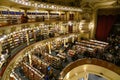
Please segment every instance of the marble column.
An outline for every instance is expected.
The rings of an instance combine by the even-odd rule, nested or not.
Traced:
[[[64,39],[64,48],[66,45],[66,39]]]
[[[50,19],[50,9],[48,12],[48,16],[47,14],[48,18],[48,22]]]
[[[49,54],[51,54],[51,43],[49,42],[48,44]]]
[[[31,58],[32,60],[31,54],[32,53],[28,52],[29,62],[32,67],[32,61]]]
[[[27,31],[24,33],[26,33],[27,41],[27,45],[29,45],[30,44],[29,40],[29,36]]]
[[[72,38],[72,43],[74,43],[74,35]]]

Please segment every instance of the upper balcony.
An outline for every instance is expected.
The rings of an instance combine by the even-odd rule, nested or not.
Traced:
[[[10,0],[6,1],[2,0],[0,3],[1,4],[0,9],[0,26],[5,26],[17,24],[26,23],[26,21],[22,21],[21,17],[23,13],[24,14],[28,16],[28,20],[27,21],[28,23],[35,22],[53,21],[63,21],[74,20],[78,20],[76,21],[80,20],[80,16],[79,12],[83,11],[82,10],[78,8],[73,7],[63,6],[51,4],[40,2],[29,1],[17,0]]]

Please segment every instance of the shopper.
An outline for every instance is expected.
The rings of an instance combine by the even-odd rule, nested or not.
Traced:
[[[29,18],[28,17],[27,15],[22,14],[21,19],[21,23],[27,23]]]
[[[21,19],[21,23],[25,23],[24,20],[25,22],[25,18],[24,14],[22,14]]]
[[[49,78],[47,74],[45,77],[45,80],[49,80]]]
[[[29,19],[27,15],[27,13],[24,17],[25,19],[25,23],[27,23]]]

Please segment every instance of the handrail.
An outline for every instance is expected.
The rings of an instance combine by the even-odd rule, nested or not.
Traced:
[[[90,64],[97,65],[108,69],[118,74],[119,76],[120,74],[120,68],[111,63],[98,59],[81,59],[83,60],[78,60],[69,64],[66,68],[65,67],[61,73],[60,72],[60,77],[64,78],[67,73],[74,68],[81,65]],[[17,54],[14,58],[13,56],[13,58],[7,66],[7,67],[4,72],[2,77],[1,80],[8,80],[10,76],[9,76],[12,70],[16,65],[16,62],[17,64],[19,60],[23,58],[26,53],[27,52],[34,48],[36,46],[47,42],[48,40],[50,42],[57,38],[62,38],[67,37],[74,34],[75,36],[75,34],[78,35],[78,33],[70,33],[72,34],[63,35],[58,37],[52,38],[37,42],[28,46],[22,50],[18,53]],[[61,78],[60,80],[62,80]]]
[[[65,23],[69,22],[69,20],[63,20],[59,21],[51,21],[37,22],[33,22],[23,23],[10,25],[2,26],[0,26],[0,33],[3,35],[4,32],[4,36],[6,34],[12,33],[14,31],[18,31],[25,28],[32,28],[40,26],[38,25],[46,24],[44,25],[54,23],[59,24],[57,23],[61,23],[65,24],[63,23],[67,24]],[[79,22],[77,21],[71,21],[74,23],[75,22]],[[9,31],[9,29],[10,29],[10,30]],[[13,31],[12,32],[12,30],[13,30]]]
[[[120,79],[120,67],[117,66],[113,64],[106,61],[104,61],[100,59],[92,58],[87,58],[89,59],[85,58],[84,59],[80,59],[76,61],[71,63],[64,68],[60,74],[60,76],[59,80],[63,80],[64,76],[65,77],[68,72],[75,68],[86,64],[95,65],[106,68],[107,69],[118,74]]]
[[[34,22],[21,23],[16,24],[12,24],[8,25],[0,26],[0,28],[3,28],[13,26],[17,26],[22,25],[20,26],[24,25],[37,24],[41,23],[45,23],[58,22],[68,22],[70,20],[65,20],[53,21],[49,20],[51,21],[46,21]],[[77,21],[77,20],[76,19],[76,21]]]

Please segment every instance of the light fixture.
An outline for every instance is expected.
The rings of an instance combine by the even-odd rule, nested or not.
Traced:
[[[36,3],[34,3],[35,7],[38,7],[38,4]]]
[[[68,7],[66,6],[54,5],[43,3],[41,2],[37,3],[27,0],[11,0],[9,1],[15,2],[20,4],[30,6],[37,7],[41,8],[39,7],[44,8],[49,9],[47,8],[52,9],[58,10],[71,11],[83,11],[79,8]],[[39,4],[39,5],[38,6],[38,4]]]
[[[70,21],[68,23],[69,26],[72,26],[73,23]]]

